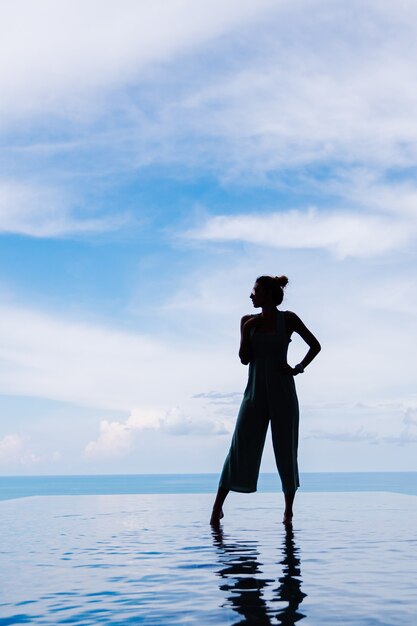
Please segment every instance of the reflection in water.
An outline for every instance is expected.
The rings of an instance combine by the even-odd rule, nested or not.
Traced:
[[[279,562],[283,567],[283,574],[279,579],[279,587],[275,590],[278,600],[288,602],[288,606],[286,607],[277,614],[278,624],[292,625],[306,616],[299,612],[298,608],[306,594],[301,591],[301,571],[299,553],[299,549],[295,544],[292,526],[287,526],[282,549],[283,559]]]
[[[278,580],[279,584],[277,588],[272,590],[273,598],[268,602],[265,598],[265,589],[276,581],[262,576],[262,564],[258,560],[258,541],[235,542],[227,541],[221,527],[213,528],[213,539],[218,551],[221,568],[218,573],[222,580],[220,587],[221,591],[229,592],[227,598],[230,604],[243,618],[234,624],[262,624],[266,626],[276,624],[291,626],[306,616],[299,612],[298,608],[306,595],[301,590],[301,576],[299,550],[294,541],[294,534],[291,527],[287,528],[281,549],[282,557],[279,563],[282,567],[282,575]],[[277,602],[288,603],[285,607],[279,610],[273,605]]]

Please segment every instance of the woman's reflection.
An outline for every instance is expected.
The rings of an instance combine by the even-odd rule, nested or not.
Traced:
[[[276,600],[283,602],[288,602],[288,605],[276,615],[278,622],[276,623],[291,626],[306,616],[297,610],[306,595],[301,590],[301,571],[299,553],[299,549],[296,545],[294,539],[294,533],[291,525],[286,527],[286,531],[281,549],[283,558],[279,562],[283,567],[283,574],[279,579],[279,586],[274,591],[276,594]]]
[[[234,610],[243,617],[234,624],[262,624],[266,626],[274,624],[293,625],[305,616],[297,610],[305,595],[301,590],[299,549],[295,545],[292,527],[287,527],[281,550],[283,556],[279,562],[283,567],[278,587],[273,590],[273,598],[268,602],[265,598],[264,590],[274,583],[276,579],[262,577],[262,564],[258,560],[258,541],[244,542],[232,542],[225,539],[221,527],[213,528],[213,541],[218,550],[221,567],[218,574],[222,580],[220,587],[221,591],[228,592],[227,599]],[[275,602],[287,603],[286,607],[278,611]]]

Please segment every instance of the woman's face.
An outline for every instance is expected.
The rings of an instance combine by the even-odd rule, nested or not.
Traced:
[[[269,303],[267,292],[264,289],[259,283],[255,282],[254,286],[250,295],[250,299],[251,299],[254,307],[257,308],[261,307]]]

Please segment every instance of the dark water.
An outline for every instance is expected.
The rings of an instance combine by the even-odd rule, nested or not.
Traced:
[[[296,520],[292,530],[286,531],[280,522],[282,504],[277,494],[246,494],[232,494],[225,508],[226,516],[221,530],[212,531],[207,522],[213,496],[206,494],[123,495],[34,497],[0,502],[0,624],[31,624],[48,625],[145,624],[150,626],[283,624],[381,626],[415,626],[416,622],[417,538],[417,497],[386,493],[299,493],[296,505]]]
[[[97,475],[53,476],[0,476],[0,500],[37,495],[84,495],[117,494],[143,494],[156,493],[163,494],[186,493],[213,493],[217,488],[219,474],[160,474],[158,475]],[[381,491],[417,495],[417,472],[389,472],[361,473],[305,473],[301,475],[301,492],[336,492]],[[260,492],[279,492],[281,489],[277,473],[261,474],[258,487]]]

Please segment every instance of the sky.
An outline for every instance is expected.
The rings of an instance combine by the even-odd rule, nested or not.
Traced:
[[[0,11],[0,475],[219,472],[227,451],[248,373],[238,358],[240,316],[253,312],[249,296],[256,276],[285,274],[290,278],[282,308],[295,311],[322,343],[322,352],[296,381],[301,410],[300,471],[417,471],[416,313],[417,165],[417,4],[411,1],[256,0],[60,0],[3,0]],[[307,351],[301,339],[293,338],[288,359],[293,366]],[[274,457],[268,440],[261,470],[274,471]]]

